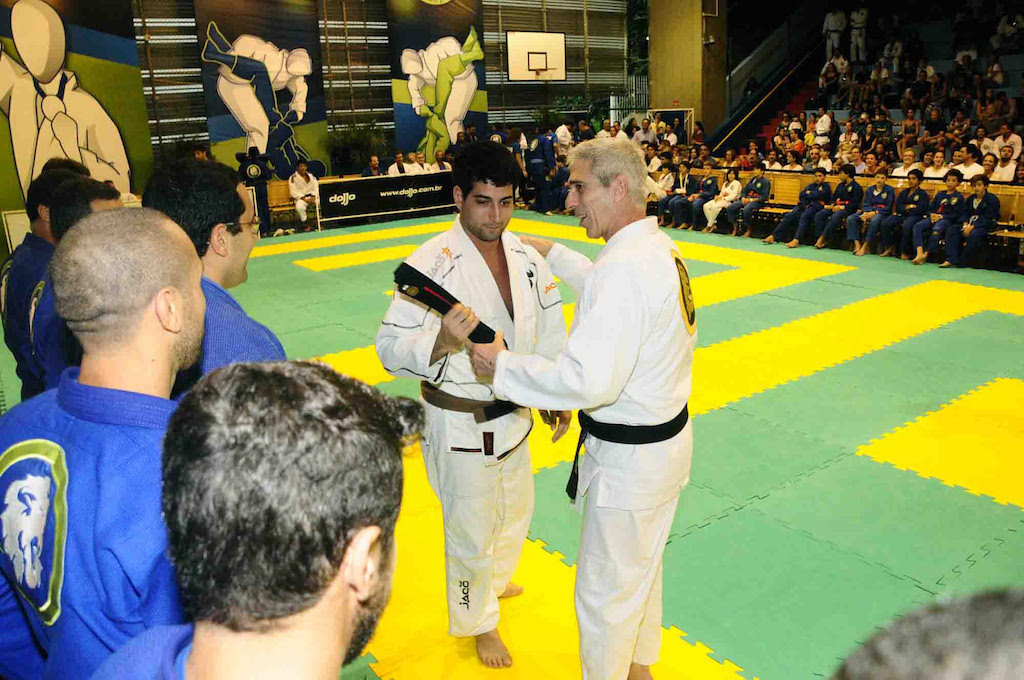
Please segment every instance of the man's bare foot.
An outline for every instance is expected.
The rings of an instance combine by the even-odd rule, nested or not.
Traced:
[[[786,243],[787,248],[795,248],[799,246],[800,245],[800,241],[798,239],[794,239]]]
[[[653,680],[653,677],[650,671],[650,667],[646,665],[643,665],[633,662],[630,667],[627,678],[627,680]]]
[[[503,592],[499,595],[499,599],[515,597],[522,594],[524,591],[523,587],[510,581]]]
[[[941,268],[948,268],[952,267],[952,265],[950,261],[946,260],[938,266]]]
[[[894,247],[890,246],[879,253],[880,258],[881,257],[888,257],[892,255],[894,251]]]
[[[825,240],[823,237],[818,239],[814,245],[815,249],[821,249],[825,248],[826,244]]]
[[[913,265],[920,265],[924,264],[927,260],[928,255],[926,253],[916,256],[913,260]]]
[[[496,628],[494,630],[475,636],[477,653],[479,658],[484,665],[490,668],[507,668],[512,666],[512,658],[507,648],[502,641]]]
[[[742,236],[746,238],[751,238],[753,237],[753,233],[751,229],[747,229],[743,234]]]
[[[769,234],[766,238],[763,239],[763,243],[768,244],[773,244],[776,242],[773,235]]]
[[[901,260],[906,261],[911,260],[911,257],[905,253],[901,255]]]

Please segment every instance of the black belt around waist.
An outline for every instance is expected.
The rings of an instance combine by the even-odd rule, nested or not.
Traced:
[[[588,433],[596,438],[608,442],[631,445],[638,445],[654,443],[671,439],[684,429],[689,420],[688,403],[671,421],[656,425],[628,425],[603,423],[596,421],[582,411],[577,412],[581,428],[571,473],[565,490],[571,500],[575,501],[579,480],[579,454]]]
[[[421,397],[428,403],[440,409],[473,414],[475,421],[481,423],[491,421],[514,412],[523,407],[508,401],[479,401],[448,394],[425,382],[421,382]]]

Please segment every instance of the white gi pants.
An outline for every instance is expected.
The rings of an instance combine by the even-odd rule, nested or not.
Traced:
[[[719,199],[715,199],[704,204],[703,209],[709,226],[714,226],[718,216],[722,210],[726,208],[732,202]]]
[[[497,465],[485,466],[483,454],[451,453],[447,445],[430,444],[424,438],[423,451],[429,483],[441,502],[445,535],[446,587],[450,635],[462,637],[478,635],[496,629],[499,619],[498,598],[514,574],[524,545],[532,516],[534,501],[534,486],[528,446],[525,441]]]
[[[655,508],[640,510],[627,510],[597,506],[596,502],[585,505],[575,589],[575,604],[579,628],[581,662],[584,680],[625,680],[632,662],[652,666],[659,657],[662,614],[662,558],[679,499],[678,493],[673,499]]]
[[[307,202],[302,199],[296,199],[295,204],[295,209],[301,223],[305,223],[307,220]]]
[[[826,61],[832,58],[835,50],[840,49],[841,35],[841,31],[828,31],[826,35],[826,42],[825,46],[826,52]]]
[[[855,63],[866,63],[867,59],[866,46],[865,40],[866,34],[866,28],[851,28],[851,51],[850,62]]]

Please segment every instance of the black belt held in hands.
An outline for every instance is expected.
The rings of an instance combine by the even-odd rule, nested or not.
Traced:
[[[579,483],[579,455],[588,433],[598,439],[614,443],[633,445],[649,444],[671,439],[684,429],[689,419],[687,403],[678,415],[668,422],[656,425],[628,425],[603,423],[596,421],[582,411],[577,412],[581,428],[570,477],[566,487],[566,492],[570,499],[575,501]]]
[[[394,271],[394,281],[400,293],[420,302],[443,316],[461,301],[427,276],[412,266],[404,262]],[[481,321],[469,335],[469,340],[478,344],[487,344],[493,342],[495,338],[495,331]]]

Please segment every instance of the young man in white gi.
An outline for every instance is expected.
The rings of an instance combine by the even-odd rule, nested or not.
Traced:
[[[691,387],[691,367],[696,338],[695,315],[688,274],[673,241],[658,230],[655,217],[645,217],[645,167],[636,146],[620,140],[598,139],[578,145],[569,153],[570,191],[567,201],[591,238],[603,238],[607,243],[594,262],[560,245],[532,240],[557,275],[579,293],[573,324],[564,351],[554,360],[512,348],[507,352],[500,336],[491,344],[472,346],[473,368],[481,378],[492,376],[494,393],[500,397],[553,409],[578,409],[587,453],[575,463],[567,491],[576,502],[585,499],[575,592],[584,679],[651,679],[649,666],[658,660],[661,633],[662,557],[681,490],[688,483],[693,434],[686,407]]]
[[[296,171],[289,179],[289,189],[291,198],[295,201],[295,209],[300,221],[304,226],[307,221],[307,209],[309,205],[316,206],[318,199],[318,181],[316,177],[308,172],[308,166],[305,161],[299,160]]]
[[[523,589],[512,581],[531,519],[534,497],[532,469],[526,440],[533,424],[530,409],[497,400],[492,389],[475,378],[465,346],[469,335],[480,321],[504,335],[515,351],[555,359],[565,344],[566,332],[559,289],[544,258],[506,229],[514,208],[513,189],[520,172],[510,152],[500,144],[488,141],[465,145],[452,163],[454,203],[460,212],[451,229],[424,243],[406,261],[461,301],[443,317],[397,292],[377,334],[376,349],[384,368],[394,375],[420,378],[426,423],[422,446],[429,481],[442,506],[444,524],[449,634],[461,637],[475,636],[478,656],[488,668],[511,667],[512,657],[498,634],[499,598],[519,595]],[[542,415],[560,438],[569,427],[570,411]]]

